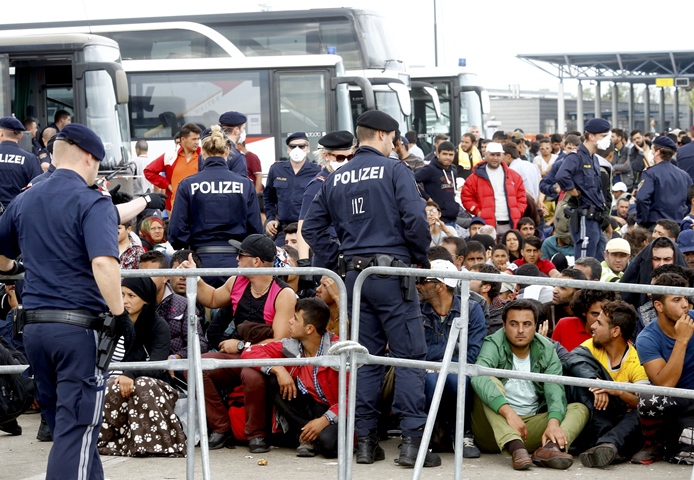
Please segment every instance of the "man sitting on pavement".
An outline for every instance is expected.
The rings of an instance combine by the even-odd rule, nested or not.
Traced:
[[[602,311],[592,327],[592,338],[584,342],[570,353],[564,364],[566,374],[576,377],[637,384],[649,384],[648,377],[639,360],[635,347],[629,341],[636,326],[636,312],[633,306],[619,300],[604,304]],[[574,444],[574,448],[580,443],[586,450],[578,456],[585,467],[605,467],[619,458],[629,458],[640,449],[643,444],[637,409],[638,398],[636,394],[624,391],[599,388],[585,388],[571,387],[572,391],[577,391],[584,404],[592,407],[592,419]]]
[[[456,318],[461,316],[462,309],[460,296],[455,294],[457,279],[431,276],[425,278],[417,285],[424,324],[425,337],[427,344],[426,360],[441,362],[443,359],[451,328]],[[467,364],[473,364],[477,358],[482,342],[486,334],[485,316],[482,309],[478,303],[470,298],[469,305]],[[453,440],[455,433],[455,401],[457,397],[458,375],[450,372],[446,379],[443,401],[448,405],[453,405],[452,409],[440,408],[438,418],[450,427],[450,435]],[[471,430],[470,414],[474,396],[467,377],[468,387],[466,391],[466,413],[463,446],[463,458],[477,458],[481,454],[475,445]],[[439,376],[438,372],[427,372],[425,379],[425,391],[428,411],[431,404],[437,380]],[[443,260],[432,260],[430,269],[451,272],[457,272],[456,268],[451,262]],[[459,361],[459,353],[457,347],[453,356],[453,361]]]
[[[694,321],[688,311],[688,300],[686,296],[675,294],[660,294],[652,293],[651,298],[658,315],[657,320],[647,325],[637,338],[636,345],[640,360],[652,384],[657,386],[694,389],[694,344],[691,340],[694,330]],[[632,457],[631,462],[648,465],[663,458],[663,456],[673,457],[679,453],[678,440],[684,427],[694,427],[694,421],[691,414],[685,414],[694,403],[691,399],[666,396],[640,395],[638,406],[639,417],[645,442],[643,449]],[[672,287],[688,287],[687,281],[678,275],[663,274],[656,281],[654,285]]]
[[[486,376],[476,376],[471,382],[476,394],[472,418],[473,431],[477,443],[481,450],[491,452],[507,451],[511,454],[513,469],[524,470],[534,464],[555,469],[568,469],[573,463],[573,457],[564,451],[580,433],[589,418],[589,410],[579,403],[567,404],[564,388],[561,384],[531,382],[527,380],[505,379]],[[517,300],[506,304],[503,315],[504,328],[485,338],[476,363],[485,367],[528,372],[562,375],[562,366],[552,343],[540,335],[536,335],[538,311],[533,301]],[[532,458],[528,452],[534,452]]]
[[[319,453],[328,458],[337,458],[338,445],[338,371],[328,367],[319,367],[308,365],[287,367],[280,366],[268,367],[253,367],[269,376],[274,387],[270,387],[275,406],[288,422],[290,434],[296,437],[299,441],[297,457],[312,457]],[[340,339],[328,331],[327,326],[330,319],[330,309],[320,298],[299,299],[296,305],[294,315],[289,322],[289,338],[270,343],[254,345],[244,350],[241,359],[294,358],[317,357],[327,354],[328,349]]]

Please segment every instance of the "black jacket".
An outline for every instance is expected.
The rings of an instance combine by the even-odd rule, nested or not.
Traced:
[[[145,305],[134,326],[135,334],[132,345],[125,354],[123,361],[128,362],[157,361],[167,360],[170,352],[170,331],[167,322],[155,312],[156,305]],[[127,370],[123,374],[133,379],[141,376],[145,376],[169,382],[171,377],[166,370],[156,369]]]

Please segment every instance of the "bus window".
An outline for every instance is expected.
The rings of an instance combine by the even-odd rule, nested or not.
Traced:
[[[227,53],[215,42],[203,34],[193,31],[181,29],[173,29],[169,30],[160,30],[129,32],[119,32],[103,33],[102,35],[110,38],[119,43],[122,58],[135,60],[150,59],[195,58],[228,57]]]
[[[113,169],[117,167],[124,155],[121,151],[120,133],[117,114],[114,108],[116,104],[116,99],[111,78],[106,71],[85,71],[86,107],[86,115],[85,124],[99,135],[104,145],[106,155],[100,163],[100,169]]]
[[[194,72],[170,72],[128,73],[130,96],[129,108],[130,114],[131,138],[158,139],[172,138],[181,126],[189,122],[195,123],[205,127],[218,123],[219,116],[224,112],[233,110],[242,112],[248,117],[247,134],[252,135],[270,132],[270,101],[268,73],[263,71],[233,72],[198,71]]]
[[[317,142],[328,130],[326,85],[325,80],[325,74],[321,72],[305,72],[299,73],[278,73],[278,78],[280,97],[280,130],[281,136],[278,140],[282,147],[279,151],[284,152],[284,140],[288,134],[298,131],[306,132],[313,151],[317,146]]]

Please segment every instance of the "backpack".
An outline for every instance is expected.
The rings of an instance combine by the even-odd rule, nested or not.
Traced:
[[[20,374],[4,374],[0,376],[0,424],[14,420],[31,406],[34,400],[34,385],[33,380]],[[28,363],[25,357],[4,339],[0,336],[0,365],[25,365]]]
[[[229,406],[228,412],[230,419],[233,436],[236,440],[243,441],[247,440],[245,433],[246,415],[246,411],[244,403],[244,389],[243,385],[238,385],[227,397],[227,402]]]

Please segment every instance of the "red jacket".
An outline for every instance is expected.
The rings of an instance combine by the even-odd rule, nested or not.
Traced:
[[[293,339],[287,338],[279,341],[262,344],[256,344],[244,350],[241,359],[284,358],[301,358],[300,341]],[[329,367],[320,366],[316,376],[323,393],[328,401],[330,409],[325,413],[333,422],[337,424],[338,412],[339,372]],[[332,344],[336,343],[340,339],[336,336],[327,331],[322,338],[323,355],[325,355]],[[314,369],[312,365],[286,367],[291,376],[296,380],[299,374],[300,369]],[[270,368],[260,367],[253,367],[266,373]],[[313,398],[319,403],[324,403],[321,398]]]
[[[178,153],[181,147],[177,146],[175,150],[161,155],[147,165],[144,170],[144,176],[149,182],[165,191],[167,195],[166,204],[166,210],[171,211],[172,207],[172,194],[167,190],[171,182],[175,163],[178,157]],[[197,150],[198,160],[198,171],[201,170],[201,158],[200,154],[201,150],[199,146]],[[160,175],[163,171],[165,176]]]
[[[487,161],[473,167],[473,174],[468,177],[462,189],[461,198],[464,208],[471,214],[482,218],[489,225],[496,226],[494,191],[487,173]],[[522,177],[516,172],[508,168],[502,160],[501,165],[505,173],[505,195],[512,229],[522,216],[527,206],[527,199]]]

